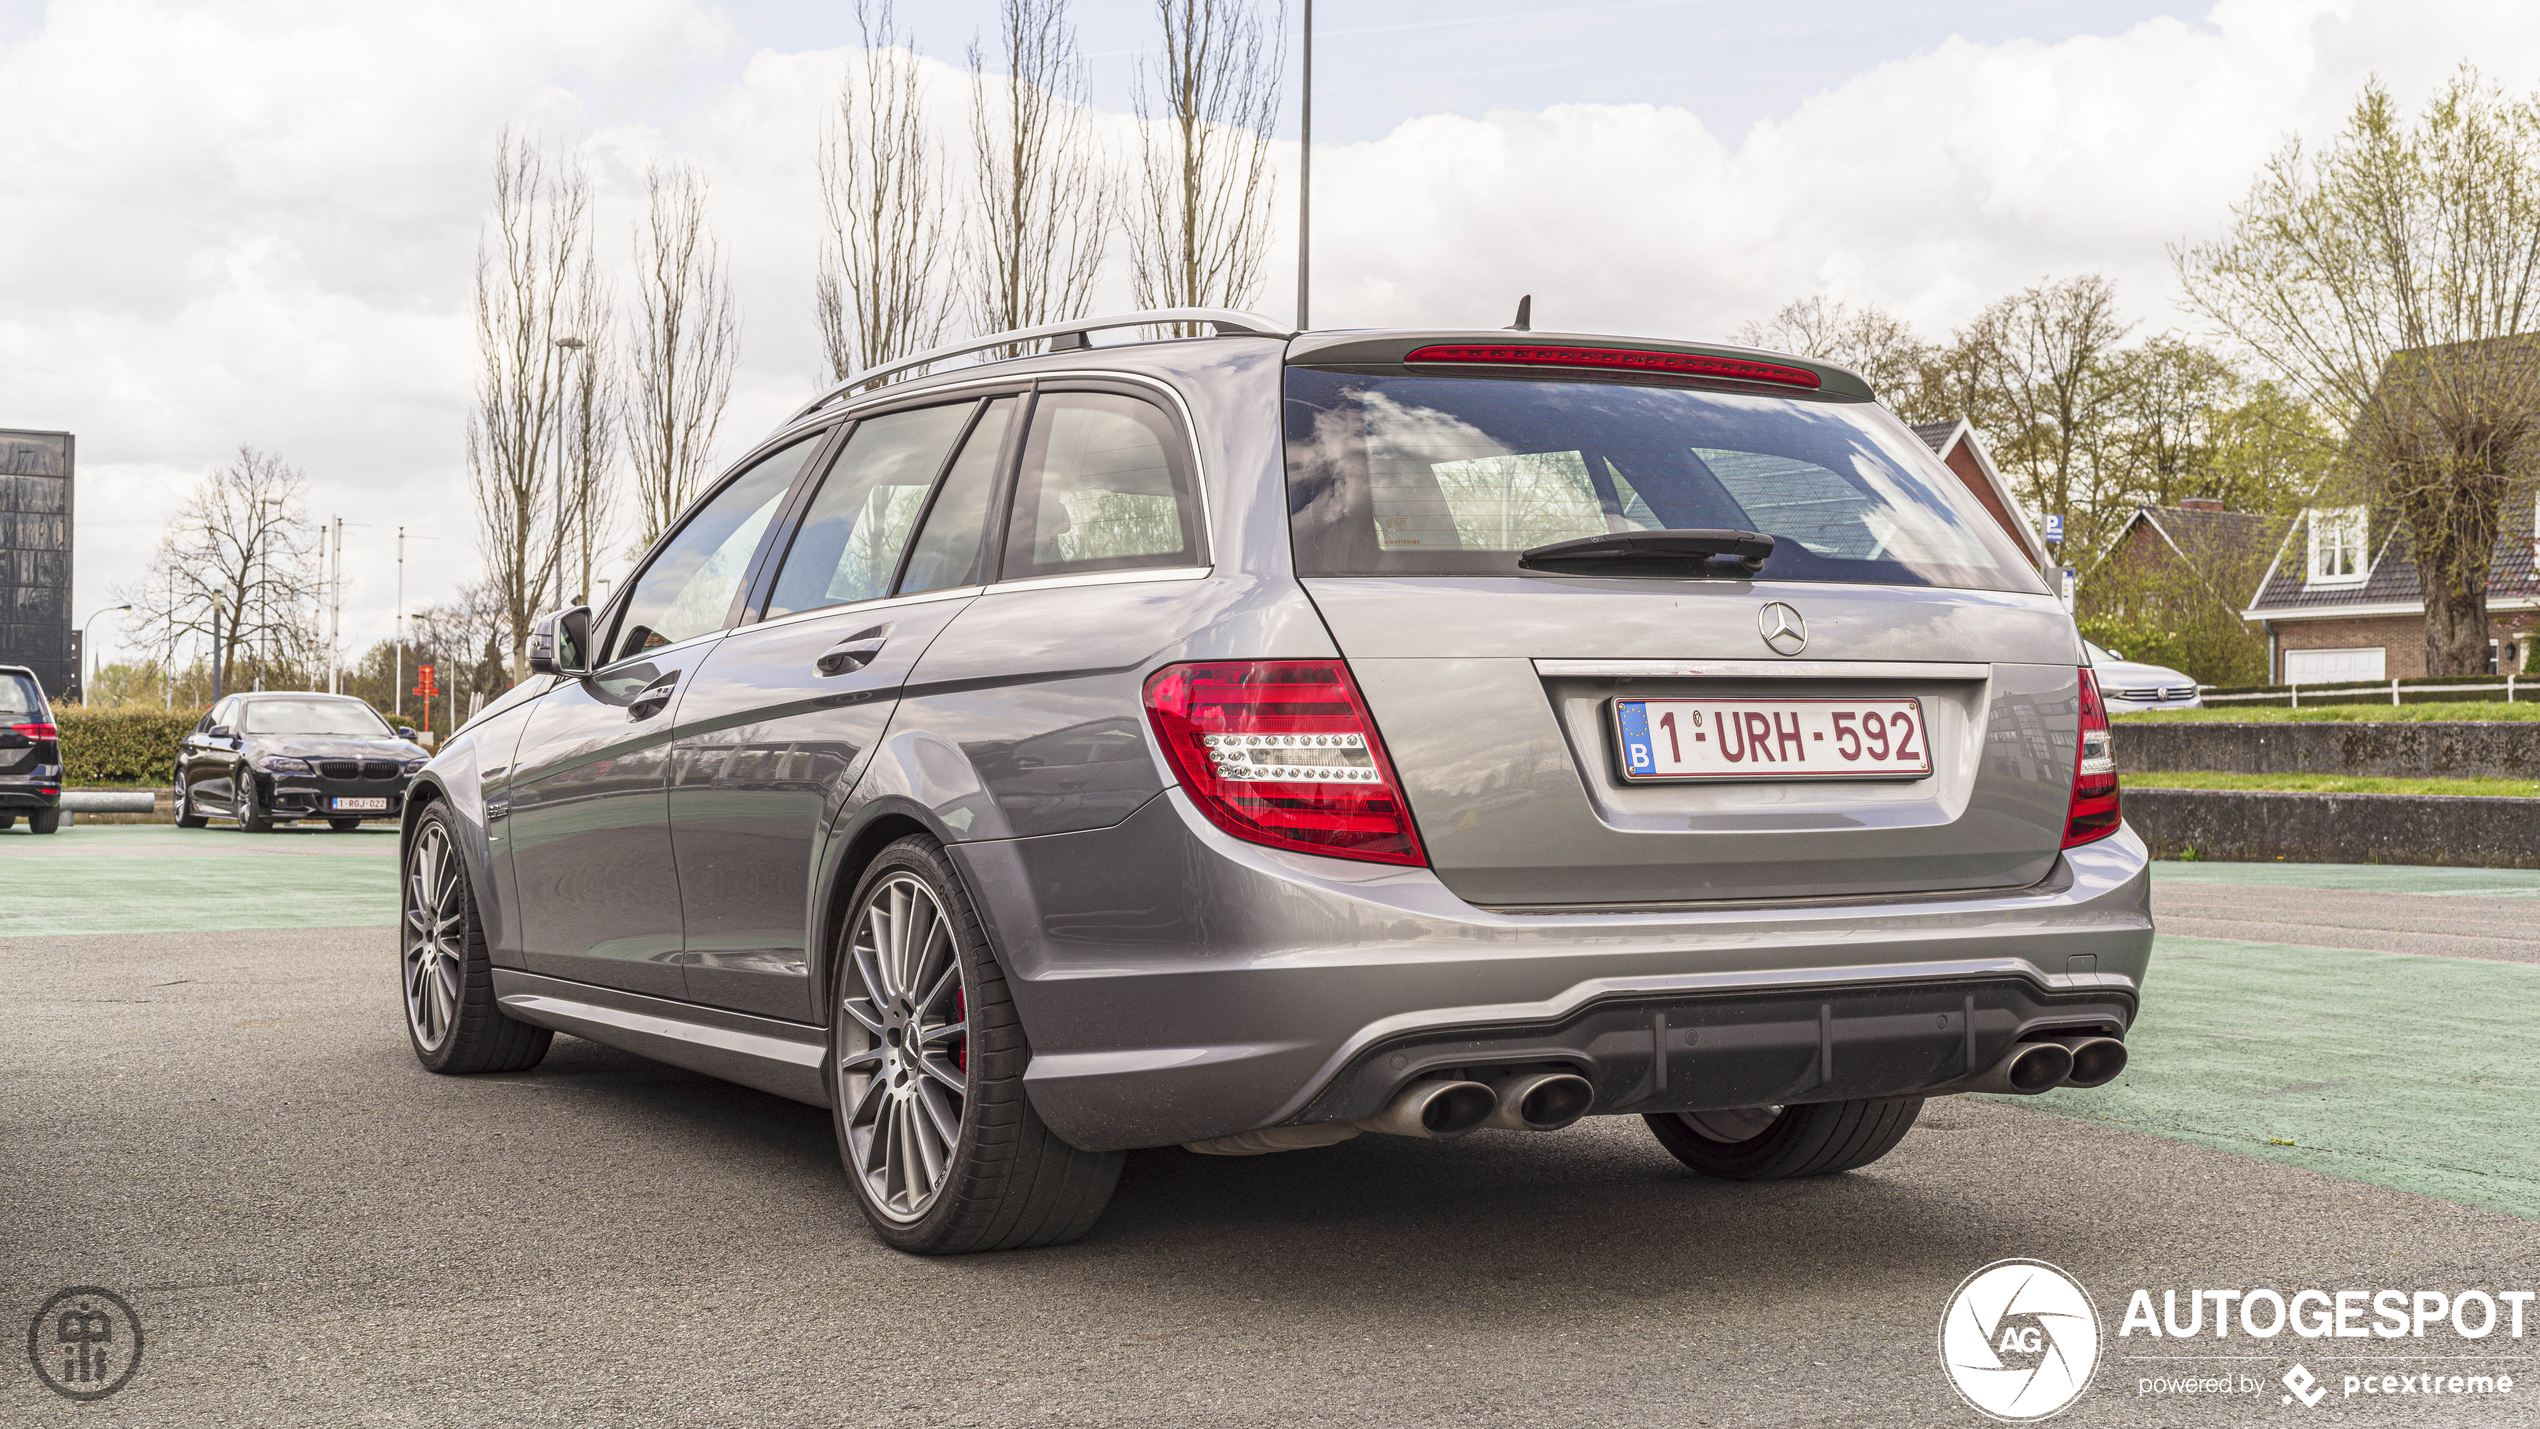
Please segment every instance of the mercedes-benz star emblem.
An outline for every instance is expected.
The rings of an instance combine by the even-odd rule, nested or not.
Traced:
[[[1806,648],[1808,637],[1805,621],[1795,608],[1781,601],[1764,604],[1759,613],[1758,628],[1764,642],[1777,653],[1786,657],[1797,656]]]

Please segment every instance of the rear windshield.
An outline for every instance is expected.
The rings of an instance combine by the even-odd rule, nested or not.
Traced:
[[[369,738],[393,737],[393,732],[369,705],[347,699],[259,699],[246,702],[239,717],[245,734],[284,736],[343,736]]]
[[[1517,554],[1536,545],[1646,528],[1764,531],[1778,542],[1760,579],[2035,590],[2040,582],[1982,511],[1946,492],[1954,480],[1894,418],[1872,405],[1604,381],[1355,375],[1291,368],[1286,377],[1286,424],[1291,514],[1301,575],[1465,575],[1517,573]]]
[[[28,676],[16,674],[0,674],[0,726],[16,723],[42,722],[44,706],[37,684]]]

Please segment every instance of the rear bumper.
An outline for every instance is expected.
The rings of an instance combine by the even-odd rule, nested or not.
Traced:
[[[2121,1033],[2132,1024],[2152,939],[2145,846],[2129,830],[2070,852],[2046,884],[2012,893],[1605,913],[1501,914],[1457,900],[1430,872],[1267,851],[1222,835],[1171,789],[1110,830],[952,846],[1005,967],[1035,1053],[1026,1081],[1037,1112],[1064,1138],[1089,1150],[1165,1145],[1281,1124],[1364,1116],[1404,1081],[1440,1067],[1560,1061],[1591,1076],[1600,1114],[1901,1095],[1948,1083],[2031,1030],[2089,1026]]]
[[[13,774],[0,776],[0,812],[14,813],[58,807],[61,803],[59,767],[54,766],[47,769],[44,775]]]

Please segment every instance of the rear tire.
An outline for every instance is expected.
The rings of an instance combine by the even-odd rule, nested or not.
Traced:
[[[330,818],[327,822],[332,830],[336,832],[350,832],[358,830],[361,826],[362,820],[355,818]]]
[[[186,781],[180,777],[175,783],[173,799],[176,825],[183,829],[199,829],[208,825],[208,817],[195,810]]]
[[[17,815],[11,814],[0,814],[0,831],[5,831],[14,827]]]
[[[1056,1245],[1090,1231],[1114,1190],[1125,1157],[1071,1147],[1040,1121],[1024,1093],[1023,1077],[1031,1052],[1001,971],[955,869],[935,840],[917,834],[886,847],[865,872],[835,939],[829,1070],[834,1129],[856,1201],[880,1240],[907,1253],[935,1255]]]
[[[1689,1169],[1706,1176],[1733,1180],[1776,1180],[1836,1173],[1870,1165],[1894,1149],[1912,1127],[1924,1102],[1920,1097],[1786,1106],[1759,1131],[1738,1140],[1722,1139],[1721,1114],[1713,1114],[1708,1135],[1696,1114],[1657,1114],[1644,1117],[1661,1144]]]
[[[492,988],[490,956],[457,840],[459,831],[443,805],[425,811],[402,860],[400,950],[401,989],[410,1041],[418,1060],[430,1071],[450,1075],[524,1071],[538,1064],[551,1046],[553,1031],[513,1020],[501,1011]]]
[[[63,811],[57,807],[35,811],[28,816],[30,832],[41,835],[54,834],[60,826],[63,818]]]

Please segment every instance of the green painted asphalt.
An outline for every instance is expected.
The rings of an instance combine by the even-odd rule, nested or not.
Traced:
[[[2525,963],[2163,936],[2157,944],[2129,1071],[2110,1087],[2011,1100],[2027,1107],[2526,1217],[2540,1217],[2540,1059],[2533,1058],[2529,1028],[2540,1023],[2540,967]],[[0,936],[392,926],[396,915],[394,827],[381,825],[344,835],[316,827],[249,836],[222,825],[194,832],[163,826],[79,825],[45,837],[20,828],[0,833]],[[2540,872],[2388,866],[2159,863],[2154,880],[2483,897],[2540,897]]]
[[[170,825],[74,825],[50,835],[34,835],[22,824],[0,834],[0,937],[74,933],[208,932],[314,928],[393,926],[397,915],[395,826],[382,823],[340,835],[322,825],[284,827],[268,834],[245,834],[228,825],[185,831]]]

